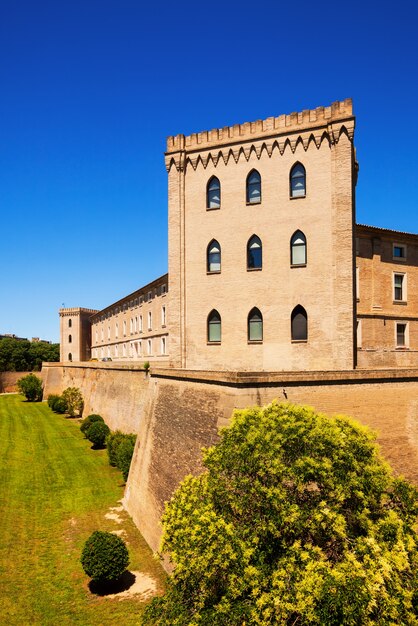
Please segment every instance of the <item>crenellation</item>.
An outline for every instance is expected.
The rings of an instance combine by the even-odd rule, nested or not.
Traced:
[[[294,112],[276,117],[270,117],[263,120],[256,120],[252,122],[246,122],[208,131],[203,131],[186,136],[182,135],[171,136],[167,137],[167,154],[188,148],[197,149],[216,145],[229,143],[231,139],[239,138],[243,140],[261,138],[275,131],[285,130],[286,132],[307,130],[313,126],[324,126],[331,121],[338,122],[348,119],[353,119],[352,100],[349,98],[342,101],[337,101],[326,107],[318,107],[314,109],[305,109],[300,112]]]

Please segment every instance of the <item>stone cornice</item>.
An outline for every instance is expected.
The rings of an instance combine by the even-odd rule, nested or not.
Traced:
[[[183,170],[189,163],[195,170],[200,163],[205,169],[211,161],[216,167],[221,159],[226,165],[231,158],[237,163],[241,157],[248,161],[253,152],[259,160],[265,150],[270,158],[276,149],[282,154],[289,149],[294,152],[300,143],[305,151],[312,145],[318,149],[325,140],[330,146],[337,143],[343,133],[352,141],[354,135],[355,119],[352,113],[352,103],[350,98],[341,102],[336,102],[329,106],[257,121],[190,135],[186,138],[183,134],[168,138],[165,159],[167,171],[174,165],[178,171]]]

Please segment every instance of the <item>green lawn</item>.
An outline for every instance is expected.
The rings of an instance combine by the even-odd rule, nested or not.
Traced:
[[[123,494],[123,482],[120,472],[108,465],[106,451],[93,451],[79,430],[79,420],[66,418],[52,413],[45,403],[27,403],[19,395],[0,395],[0,624],[11,625],[112,625],[121,626],[140,623],[144,603],[139,596],[126,599],[102,597],[92,594],[88,587],[89,580],[83,572],[79,559],[84,542],[93,530],[124,530],[131,557],[130,570],[142,571],[157,580],[158,590],[163,588],[165,575],[127,514],[122,512],[123,521],[119,524],[104,517],[111,507],[116,507]]]

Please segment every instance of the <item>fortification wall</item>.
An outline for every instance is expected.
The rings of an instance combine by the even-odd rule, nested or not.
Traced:
[[[66,387],[79,387],[84,399],[84,416],[94,413],[101,414],[107,425],[113,430],[119,429],[124,432],[138,432],[141,416],[147,412],[149,399],[148,386],[149,388],[148,376],[140,366],[116,365],[109,363],[98,363],[50,364],[43,363],[44,385],[44,398],[53,393],[61,394]]]
[[[328,414],[342,413],[353,417],[376,430],[384,454],[396,471],[403,474],[418,484],[418,370],[377,370],[371,371],[275,373],[225,372],[221,373],[192,371],[154,369],[150,377],[146,377],[143,371],[127,366],[117,368],[109,364],[91,364],[67,366],[46,366],[45,371],[47,392],[60,392],[64,386],[74,385],[81,388],[86,401],[86,411],[101,413],[111,428],[138,432],[138,438],[124,499],[124,503],[147,542],[154,550],[158,549],[161,533],[160,519],[164,506],[181,480],[188,474],[201,472],[201,447],[211,445],[217,440],[219,427],[228,425],[233,409],[266,404],[275,399],[309,405]]]
[[[34,374],[43,380],[43,376],[42,372],[0,372],[0,393],[10,393],[17,392],[17,381],[24,376],[28,375],[30,373]]]

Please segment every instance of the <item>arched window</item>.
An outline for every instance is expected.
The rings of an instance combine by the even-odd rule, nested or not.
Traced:
[[[68,342],[71,343],[72,343],[72,337],[71,333],[68,337]]]
[[[301,305],[297,305],[292,312],[291,317],[291,335],[292,341],[307,341],[308,335],[308,323],[307,314],[305,310]]]
[[[306,172],[304,166],[298,162],[292,168],[290,172],[290,197],[304,197],[306,194]]]
[[[257,170],[253,170],[247,175],[246,188],[246,199],[247,203],[254,204],[261,202],[261,176]]]
[[[208,182],[207,187],[207,208],[212,209],[219,209],[221,205],[221,191],[220,182],[217,177],[213,176]]]
[[[258,308],[253,308],[250,312],[248,316],[248,341],[263,341],[263,318],[261,313]]]
[[[207,251],[207,272],[221,272],[221,249],[220,245],[217,240],[212,240],[208,246]]]
[[[262,244],[260,238],[255,235],[253,235],[249,240],[247,244],[247,270],[256,269],[262,269]]]
[[[291,250],[291,266],[300,265],[306,265],[307,259],[307,253],[306,238],[303,232],[298,230],[293,235],[290,242]]]
[[[72,355],[73,354],[69,353],[68,358],[68,359],[71,363],[72,359]]]
[[[68,322],[68,327],[71,328],[72,326],[72,319],[69,319]]]
[[[209,315],[207,321],[207,338],[208,342],[221,342],[221,317],[217,310],[212,310]]]

